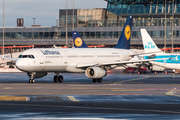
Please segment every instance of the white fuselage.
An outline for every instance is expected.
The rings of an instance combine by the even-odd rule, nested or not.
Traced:
[[[20,70],[27,72],[83,72],[86,70],[83,68],[77,68],[77,65],[82,64],[94,64],[98,63],[99,64],[103,63],[112,62],[126,61],[130,59],[128,54],[132,54],[136,52],[124,49],[104,48],[79,48],[81,49],[75,48],[41,48],[43,49],[33,48],[35,49],[30,49],[25,51],[21,53],[21,57],[16,60],[16,67]],[[33,54],[33,58],[31,57],[32,58],[26,57]]]
[[[171,63],[161,62],[150,62],[154,65],[155,65],[163,67],[167,69],[169,69],[180,70],[180,64]]]

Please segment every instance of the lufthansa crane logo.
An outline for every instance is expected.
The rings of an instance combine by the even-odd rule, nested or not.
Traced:
[[[128,24],[125,28],[125,36],[127,40],[129,40],[131,35],[131,29],[129,25]]]
[[[79,37],[75,39],[75,45],[78,47],[80,47],[82,44],[83,43],[81,37],[80,39]]]

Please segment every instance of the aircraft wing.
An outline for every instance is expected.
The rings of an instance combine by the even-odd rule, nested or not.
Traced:
[[[97,64],[94,63],[90,64],[86,63],[88,64],[84,63],[80,63],[82,64],[77,64],[77,66],[75,67],[80,68],[93,66],[99,66],[98,62]]]
[[[161,59],[147,59],[145,60],[141,60],[127,61],[113,62],[104,63],[100,63],[92,64],[94,63],[90,64],[85,64],[87,63],[81,64],[77,64],[77,66],[75,67],[80,68],[94,66],[103,66],[114,65],[118,65],[129,64],[134,63],[147,62],[157,60],[163,60]],[[168,58],[162,58],[165,59],[170,59]]]
[[[127,61],[115,62],[105,63],[100,64],[102,65],[115,65],[128,64],[134,63],[147,62],[157,60],[163,60],[161,59],[148,59],[144,60],[137,60]],[[164,59],[168,59],[170,58],[166,58]]]
[[[18,58],[14,58],[6,57],[2,56],[1,58],[3,59],[16,61],[17,59]]]

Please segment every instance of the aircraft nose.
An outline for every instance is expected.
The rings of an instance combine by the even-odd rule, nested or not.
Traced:
[[[15,61],[17,62],[15,64],[17,69],[18,68],[19,70],[23,70],[24,67],[22,66],[24,66],[22,60],[19,59]]]

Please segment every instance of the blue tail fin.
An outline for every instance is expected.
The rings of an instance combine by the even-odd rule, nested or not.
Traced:
[[[78,33],[79,32],[73,31],[72,30],[73,41],[75,48],[87,48],[87,46],[84,41]]]
[[[128,49],[129,49],[131,37],[132,25],[133,16],[131,15],[129,16],[128,16],[125,24],[122,33],[121,31],[121,35],[117,44],[115,47],[115,48]]]

